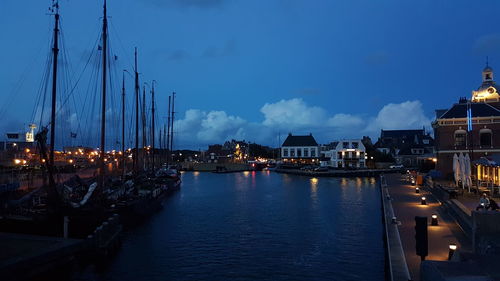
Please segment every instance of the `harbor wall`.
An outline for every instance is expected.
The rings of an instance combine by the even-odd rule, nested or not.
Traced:
[[[221,168],[227,171],[244,171],[251,170],[251,166],[249,164],[239,163],[201,163],[189,162],[186,162],[182,163],[182,170],[193,171],[204,171],[209,172],[216,171]]]

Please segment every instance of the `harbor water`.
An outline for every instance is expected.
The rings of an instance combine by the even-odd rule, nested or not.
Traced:
[[[262,171],[221,174],[193,172],[182,173],[182,189],[166,200],[164,209],[139,226],[124,233],[122,249],[104,265],[97,267],[88,267],[75,274],[74,279],[79,280],[384,280],[384,251],[380,191],[375,178],[313,178]]]

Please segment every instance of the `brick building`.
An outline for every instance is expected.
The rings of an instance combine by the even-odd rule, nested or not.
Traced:
[[[437,160],[436,169],[440,170],[445,177],[452,177],[453,155],[461,153],[468,154],[472,161],[488,155],[500,154],[500,97],[498,93],[500,88],[493,79],[493,69],[487,65],[482,74],[483,82],[477,90],[473,91],[471,99],[464,98],[460,98],[459,102],[451,106],[451,108],[442,110],[436,110],[436,119],[433,123]]]

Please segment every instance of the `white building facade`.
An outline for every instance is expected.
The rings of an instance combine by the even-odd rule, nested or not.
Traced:
[[[300,136],[294,136],[290,133],[287,138],[282,145],[281,150],[281,158],[284,162],[301,163],[314,163],[319,161],[319,147],[317,143],[312,135]]]
[[[321,150],[322,158],[321,166],[327,166],[335,168],[366,168],[366,151],[365,147],[360,139],[354,139],[350,140],[343,140],[335,142]]]

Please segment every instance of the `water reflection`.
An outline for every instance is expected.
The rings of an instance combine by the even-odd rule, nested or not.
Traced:
[[[313,199],[314,203],[316,203],[318,196],[317,198],[318,182],[319,182],[318,178],[316,178],[314,177],[310,179],[311,195],[311,199]]]

